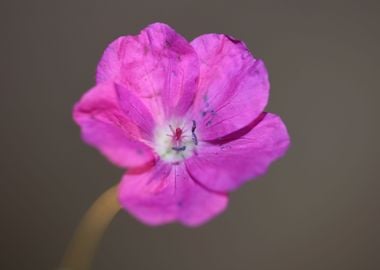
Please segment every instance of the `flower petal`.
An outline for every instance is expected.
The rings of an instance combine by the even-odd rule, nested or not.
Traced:
[[[198,131],[202,140],[211,140],[228,134],[246,126],[258,116],[263,110],[267,103],[269,92],[269,83],[267,71],[262,61],[254,59],[243,42],[234,39],[228,36],[216,34],[209,34],[198,37],[190,43],[196,51],[200,60],[200,83],[193,110],[193,118],[197,121],[198,127]]]
[[[119,38],[109,45],[104,54],[98,66],[97,73],[97,83],[112,80],[118,83],[126,86],[133,91],[140,97],[155,117],[161,120],[166,116],[181,116],[186,112],[192,103],[195,95],[199,71],[199,67],[198,58],[192,46],[181,36],[166,24],[159,23],[155,23],[142,30],[140,34],[136,36],[127,36]]]
[[[159,225],[168,223],[178,221],[188,226],[197,226],[202,224],[221,212],[225,209],[228,199],[226,195],[208,191],[194,182],[187,172],[183,164],[173,166],[169,164],[160,163],[150,170],[140,174],[125,174],[119,187],[119,200],[122,206],[139,220],[150,225]]]
[[[130,120],[132,122],[143,132],[144,138],[148,140],[152,140],[153,135],[153,131],[155,127],[155,124],[152,115],[138,97],[132,92],[127,89],[123,86],[116,84],[115,83],[115,87],[120,107]]]
[[[75,106],[73,113],[73,117],[77,124],[81,127],[82,137],[87,143],[97,148],[116,165],[123,167],[138,167],[145,166],[152,163],[155,157],[150,147],[142,142],[143,133],[135,123],[123,113],[120,107],[113,83],[104,83],[96,86],[86,93]]]
[[[199,145],[197,155],[192,157],[186,161],[186,165],[191,176],[208,188],[212,190],[224,192],[234,190],[243,183],[265,173],[271,163],[280,157],[284,155],[289,145],[290,139],[286,128],[280,118],[274,114],[262,113],[259,118],[254,121],[247,127],[219,141],[215,141],[212,143],[203,143]]]

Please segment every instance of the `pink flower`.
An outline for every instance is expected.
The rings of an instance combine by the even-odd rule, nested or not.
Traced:
[[[84,95],[74,108],[74,119],[81,128],[82,136],[87,143],[97,148],[113,163],[128,170],[123,177],[119,187],[119,201],[124,208],[142,222],[152,225],[157,225],[177,221],[189,226],[197,226],[207,221],[224,210],[228,201],[228,192],[234,190],[247,181],[265,173],[271,163],[285,153],[289,144],[289,137],[285,126],[278,116],[263,111],[268,101],[269,91],[268,74],[263,62],[254,58],[243,42],[222,34],[205,34],[189,42],[166,24],[155,23],[142,30],[138,36],[123,36],[112,42],[106,50],[97,68],[96,85]]]

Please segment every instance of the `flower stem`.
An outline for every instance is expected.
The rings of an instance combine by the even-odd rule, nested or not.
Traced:
[[[108,226],[120,209],[120,206],[117,200],[117,186],[113,186],[102,194],[93,204],[83,217],[75,232],[73,237],[66,251],[61,264],[61,270],[86,270],[90,269],[92,260],[99,242]]]

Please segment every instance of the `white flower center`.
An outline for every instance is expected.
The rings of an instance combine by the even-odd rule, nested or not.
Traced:
[[[186,121],[174,120],[167,123],[161,126],[157,127],[155,132],[154,143],[154,147],[156,152],[162,160],[172,163],[176,163],[181,161],[193,155],[193,154],[198,143],[198,141],[195,130],[196,130],[196,121]]]

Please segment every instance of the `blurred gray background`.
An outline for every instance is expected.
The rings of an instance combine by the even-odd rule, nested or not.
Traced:
[[[273,165],[267,175],[247,184],[232,194],[228,210],[213,221],[198,229],[188,229],[176,224],[155,228],[140,224],[124,212],[119,213],[105,234],[95,259],[94,269],[154,269],[158,270],[223,269],[291,270],[296,269],[320,270],[380,269],[379,162],[379,114],[380,83],[379,47],[380,5],[378,1],[208,1],[204,0],[180,1],[127,1],[61,1],[0,1],[1,52],[0,109],[0,252],[0,269],[53,269],[57,267],[67,244],[83,213],[102,192],[119,181],[123,171],[113,166],[95,150],[80,141],[79,130],[70,117],[72,106],[86,90],[93,85],[96,65],[106,45],[120,35],[135,34],[148,24],[157,21],[166,22],[190,40],[199,35],[210,32],[225,33],[245,41],[253,53],[264,60],[269,70],[272,84],[270,102],[267,110],[281,115],[287,125],[292,138],[292,146],[286,157]]]

